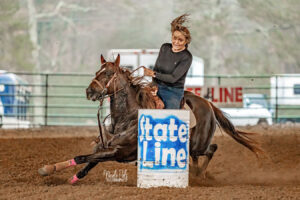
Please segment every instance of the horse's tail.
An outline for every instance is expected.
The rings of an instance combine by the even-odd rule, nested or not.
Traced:
[[[213,110],[217,120],[222,129],[230,136],[236,141],[241,144],[248,148],[251,151],[258,157],[258,155],[262,154],[263,156],[264,152],[257,141],[248,136],[255,135],[256,133],[240,131],[241,130],[236,130],[234,126],[230,121],[223,113],[220,109],[215,106],[210,102],[210,104]]]

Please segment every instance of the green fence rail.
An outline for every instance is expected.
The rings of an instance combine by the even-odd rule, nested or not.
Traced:
[[[26,88],[27,93],[0,93],[0,98],[15,97],[28,99],[28,103],[24,104],[20,104],[2,103],[3,108],[26,109],[26,113],[4,113],[2,117],[3,126],[6,118],[15,118],[29,121],[31,126],[97,126],[97,114],[99,102],[88,101],[85,96],[85,90],[88,86],[94,76],[93,74],[79,74],[73,73],[68,74],[34,73],[25,73],[15,72],[24,82],[16,84],[2,82],[0,85],[11,86],[18,88]],[[281,123],[289,121],[294,122],[300,122],[300,75],[272,75],[250,76],[214,75],[192,77],[194,78],[204,78],[206,87],[243,87],[243,94],[262,94],[266,103],[265,107],[271,114],[272,123]],[[102,121],[109,113],[109,100],[106,100],[104,105],[101,109]],[[243,116],[250,119],[256,117],[250,116]],[[257,107],[252,107],[253,110],[258,109]],[[260,97],[256,100],[261,100]]]

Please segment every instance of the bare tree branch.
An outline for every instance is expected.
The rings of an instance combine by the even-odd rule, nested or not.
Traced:
[[[41,13],[36,15],[36,17],[37,19],[53,17],[59,15],[63,16],[60,14],[60,10],[64,7],[65,7],[73,11],[90,12],[88,11],[96,10],[95,8],[87,7],[82,7],[76,4],[67,4],[63,1],[60,1],[56,6],[53,12],[45,13]]]

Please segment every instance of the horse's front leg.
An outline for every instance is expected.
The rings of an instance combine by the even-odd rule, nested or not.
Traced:
[[[118,149],[104,149],[102,151],[87,155],[76,156],[75,158],[67,161],[57,163],[50,165],[45,165],[42,169],[41,167],[38,171],[40,175],[45,176],[50,175],[58,171],[60,171],[69,167],[85,163],[89,163],[86,167],[79,172],[70,179],[70,183],[74,183],[85,176],[91,168],[92,169],[99,162],[107,161],[116,159],[115,158],[115,154],[117,150]]]
[[[115,160],[115,157],[116,149],[106,149],[99,152],[93,154],[80,156],[76,156],[74,159],[76,163],[76,164],[80,164],[88,162],[88,164],[81,170],[76,174],[70,178],[68,182],[71,184],[75,184],[78,180],[84,178],[92,168],[93,168],[100,162],[111,160]]]
[[[75,183],[80,179],[84,178],[92,168],[93,168],[99,163],[97,162],[89,162],[85,167],[72,177],[70,178],[68,182],[71,184],[74,184]]]
[[[76,159],[73,159],[69,160],[57,163],[50,165],[46,165],[42,168],[39,169],[38,172],[40,175],[45,176],[52,174],[57,171],[60,171],[69,167],[77,165],[76,161],[74,160]]]
[[[105,161],[114,160],[115,153],[117,152],[117,148],[109,148],[107,149],[102,149],[101,151],[93,153],[93,154],[84,155],[78,156],[75,157],[74,160],[76,163],[77,164],[81,164],[89,162],[101,162]]]

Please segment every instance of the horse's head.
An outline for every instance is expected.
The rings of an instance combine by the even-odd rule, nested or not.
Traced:
[[[119,54],[114,62],[107,62],[101,54],[101,66],[100,70],[96,72],[96,75],[86,90],[86,95],[88,100],[92,100],[94,101],[99,100],[106,95],[112,94],[117,91],[116,90],[120,89],[118,85],[116,83],[117,77],[120,72],[121,71],[119,66],[120,62],[120,56]]]

